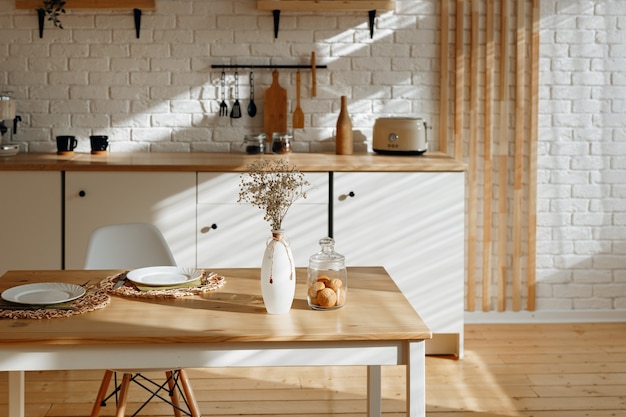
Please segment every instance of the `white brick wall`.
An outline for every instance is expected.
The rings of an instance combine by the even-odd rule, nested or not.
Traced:
[[[624,248],[626,240],[625,213],[626,155],[624,103],[626,92],[623,86],[626,63],[626,38],[622,26],[626,21],[626,1],[541,0],[541,45],[540,132],[538,225],[538,310],[614,311],[626,319],[626,304],[624,278],[626,267]]]
[[[238,151],[244,133],[262,129],[262,113],[251,119],[244,113],[248,102],[247,70],[240,71],[240,92],[244,115],[242,119],[218,118],[220,71],[210,69],[215,63],[308,63],[311,51],[330,68],[318,71],[318,97],[310,98],[310,72],[303,72],[303,100],[306,128],[296,132],[296,151],[321,150],[332,136],[341,94],[349,95],[353,124],[369,143],[374,118],[387,115],[420,115],[435,125],[429,137],[438,137],[438,0],[397,0],[397,12],[378,15],[374,40],[369,39],[366,13],[282,13],[279,38],[273,39],[271,13],[257,12],[254,0],[157,0],[157,12],[144,11],[141,38],[136,40],[131,11],[71,10],[63,17],[64,31],[47,25],[43,39],[38,39],[35,12],[14,10],[14,0],[0,0],[0,85],[14,91],[23,121],[17,139],[27,143],[31,151],[54,152],[53,136],[73,133],[81,139],[78,151],[87,151],[89,134],[109,134],[113,151]],[[540,125],[538,188],[538,311],[565,310],[626,312],[626,78],[626,0],[541,0]],[[256,70],[256,105],[262,110],[264,89],[272,82],[269,71]],[[282,71],[280,82],[288,91],[290,112],[295,106],[295,72]],[[233,74],[229,71],[228,84],[232,88]]]
[[[307,64],[314,49],[319,62],[328,64],[329,70],[318,70],[318,98],[310,96],[310,71],[303,72],[303,106],[307,128],[296,132],[296,151],[324,149],[332,138],[340,95],[348,95],[354,124],[365,140],[370,139],[374,113],[383,115],[400,114],[430,116],[436,107],[437,27],[437,10],[433,1],[399,1],[396,13],[379,14],[375,39],[370,41],[366,13],[282,13],[279,38],[274,40],[271,13],[257,11],[255,0],[158,0],[156,12],[144,11],[141,39],[135,39],[132,11],[70,10],[62,18],[65,29],[60,31],[47,23],[43,39],[38,38],[34,11],[15,11],[12,0],[0,0],[0,53],[0,84],[14,90],[23,121],[18,138],[27,143],[30,151],[54,152],[54,136],[61,134],[74,134],[81,138],[79,151],[88,151],[87,137],[93,133],[110,134],[112,151],[139,150],[162,151],[239,151],[244,133],[262,129],[262,112],[252,119],[245,114],[249,94],[247,70],[240,70],[240,95],[245,117],[235,120],[218,118],[220,95],[219,83],[220,71],[211,69],[211,64],[225,63],[280,64]],[[257,108],[262,109],[264,91],[272,81],[270,71],[256,70],[255,76]],[[295,71],[282,71],[280,83],[288,89],[290,112],[295,106]],[[228,101],[232,107],[233,75],[232,70],[228,74]]]

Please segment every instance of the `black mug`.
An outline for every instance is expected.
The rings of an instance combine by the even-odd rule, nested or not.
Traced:
[[[73,152],[77,145],[79,141],[73,136],[56,136],[57,146],[57,153]]]
[[[108,136],[104,135],[92,135],[91,137],[90,135],[91,151],[92,153],[96,153],[105,152],[108,146]]]

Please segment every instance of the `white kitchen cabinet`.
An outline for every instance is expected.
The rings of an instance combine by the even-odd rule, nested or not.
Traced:
[[[465,250],[464,219],[464,172],[405,173],[397,172],[381,173],[335,173],[333,192],[333,233],[336,243],[336,251],[346,256],[347,265],[383,265],[434,334],[434,338],[426,344],[427,354],[458,354],[461,358],[463,351],[464,280],[464,254]]]
[[[261,209],[242,203],[238,203],[241,174],[235,173],[199,172],[198,176],[197,235],[197,266],[208,268],[231,267],[260,267],[267,239],[271,237],[271,225],[263,219],[264,213]],[[306,199],[298,200],[290,209],[285,219],[283,227],[290,242],[296,266],[307,266],[309,257],[319,250],[318,240],[328,235],[328,173],[306,173],[305,177],[313,185]]]
[[[0,275],[8,270],[23,269],[60,269],[62,261],[61,241],[62,227],[61,173],[52,171],[0,171],[0,182],[3,186],[0,208]]]
[[[99,226],[108,224],[140,222],[152,223],[160,229],[171,248],[178,266],[195,266],[196,184],[196,172],[75,172],[71,171],[65,173],[65,269],[82,269],[88,240],[93,230]]]

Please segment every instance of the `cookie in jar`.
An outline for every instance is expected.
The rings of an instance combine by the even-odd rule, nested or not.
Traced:
[[[321,251],[310,257],[307,278],[307,300],[310,307],[316,310],[330,310],[339,308],[345,305],[347,293],[347,275],[345,265],[345,257],[334,251],[334,239],[327,237],[320,240]]]

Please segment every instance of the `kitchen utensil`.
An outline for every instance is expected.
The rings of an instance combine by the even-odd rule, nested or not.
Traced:
[[[239,101],[238,79],[238,72],[235,72],[234,76],[235,84],[234,88],[235,90],[235,101],[232,108],[230,116],[232,118],[241,118],[241,109]]]
[[[301,74],[298,69],[296,76],[296,89],[297,105],[294,111],[293,115],[292,124],[293,128],[304,128],[304,115],[303,111],[300,106],[301,86]]]
[[[378,118],[375,122],[373,132],[373,150],[378,153],[382,154],[399,155],[420,155],[427,151],[427,139],[426,130],[428,126],[423,118],[407,117],[390,117],[388,118]]]
[[[316,97],[317,93],[316,76],[316,60],[315,53],[313,50],[311,57],[311,62],[312,78],[311,95],[312,97]]]
[[[282,88],[279,83],[279,72],[275,69],[272,74],[273,78],[273,81],[270,87],[265,91],[264,98],[264,131],[270,138],[274,132],[287,132],[287,94],[286,89]]]
[[[119,276],[118,281],[114,284],[113,289],[114,290],[119,288],[122,287],[128,278],[127,276],[128,272],[124,272],[123,274]]]
[[[225,101],[225,87],[226,89],[225,81],[226,75],[224,71],[222,71],[221,78],[221,96],[222,100],[220,104],[220,117],[224,117],[228,116],[228,107]]]
[[[255,116],[257,112],[257,108],[255,103],[254,102],[254,74],[255,73],[251,72],[249,77],[250,89],[250,102],[247,109],[248,114],[251,118]]]

